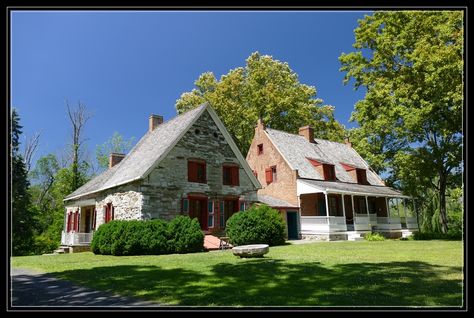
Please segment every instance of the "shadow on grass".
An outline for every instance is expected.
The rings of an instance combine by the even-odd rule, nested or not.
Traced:
[[[97,267],[93,269],[76,270],[54,273],[59,277],[101,290],[117,292],[125,296],[137,296],[163,304],[183,306],[373,306],[462,306],[462,281],[458,279],[445,279],[449,275],[461,275],[462,267],[442,267],[420,262],[358,263],[337,265],[329,268],[317,263],[293,263],[267,258],[261,259],[243,259],[230,263],[221,263],[209,268],[208,272],[200,272],[184,268],[165,269],[158,266],[129,266]]]

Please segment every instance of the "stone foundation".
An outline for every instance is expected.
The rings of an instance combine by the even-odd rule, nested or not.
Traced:
[[[84,252],[90,251],[90,246],[86,246],[80,245],[82,246],[69,246],[69,253],[73,253]]]

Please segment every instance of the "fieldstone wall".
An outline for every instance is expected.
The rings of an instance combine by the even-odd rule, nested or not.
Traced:
[[[257,201],[256,189],[240,164],[230,147],[207,111],[206,110],[170,152],[151,173],[141,185],[140,190],[143,194],[143,217],[147,219],[158,218],[166,220],[170,220],[181,213],[181,199],[191,194],[201,194],[216,200],[231,196],[240,198],[242,200],[253,202]],[[188,182],[188,159],[201,159],[206,161],[206,175],[207,183]],[[231,186],[223,185],[223,163],[233,163],[239,165],[239,186]]]
[[[96,203],[96,209],[97,213],[96,222],[96,228],[103,224],[105,220],[105,210],[104,206],[111,202],[114,207],[114,220],[137,220],[142,219],[142,213],[141,213],[143,202],[143,196],[140,192],[134,191],[129,191],[125,192],[117,192],[109,194],[101,200]]]

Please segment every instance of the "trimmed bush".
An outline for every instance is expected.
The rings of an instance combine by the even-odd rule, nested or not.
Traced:
[[[435,232],[414,232],[413,237],[414,240],[461,240],[462,238],[462,233],[456,232],[441,233]]]
[[[149,221],[135,220],[130,221],[120,220],[115,220],[106,224],[102,224],[94,234],[91,244],[91,249],[94,254],[114,255],[118,256],[123,255],[156,255],[174,253],[184,253],[195,252],[203,250],[204,236],[197,221],[184,216],[180,216],[168,223],[158,219]]]
[[[169,245],[173,247],[173,252],[177,253],[181,253],[198,252],[203,250],[204,239],[204,235],[201,230],[200,225],[196,218],[192,219],[186,216],[178,216],[171,221],[168,225]]]
[[[285,243],[285,224],[279,212],[265,205],[258,206],[254,206],[246,211],[237,212],[229,218],[226,224],[226,234],[230,239],[230,241],[234,246],[252,244],[267,244],[270,246],[281,245]]]
[[[369,233],[364,236],[364,239],[368,241],[384,241],[385,239],[385,237],[381,234],[376,232],[374,233]]]

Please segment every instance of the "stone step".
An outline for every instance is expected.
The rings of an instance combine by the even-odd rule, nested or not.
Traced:
[[[53,252],[56,254],[63,254],[70,253],[70,248],[68,247],[61,247],[57,249]]]

